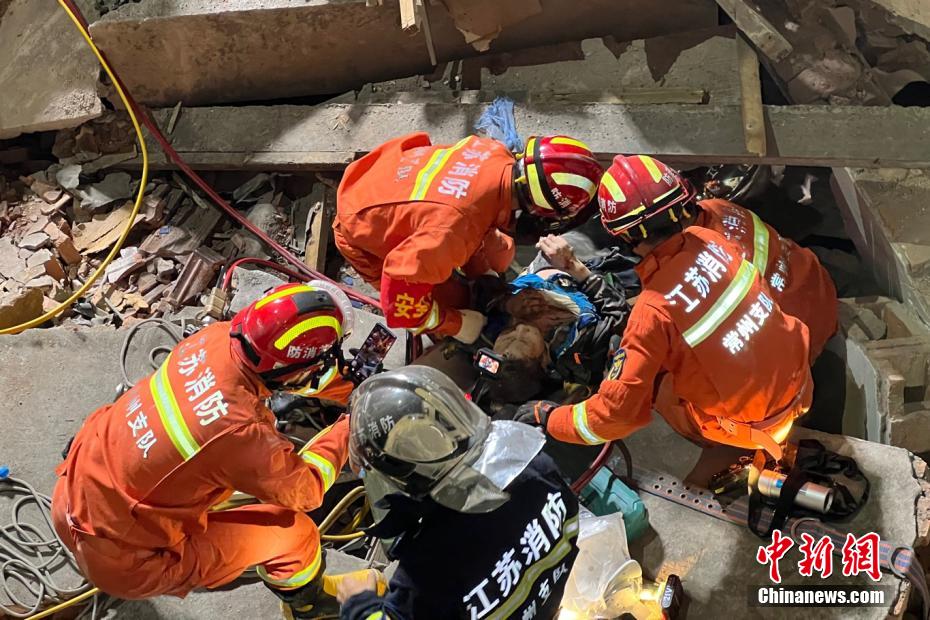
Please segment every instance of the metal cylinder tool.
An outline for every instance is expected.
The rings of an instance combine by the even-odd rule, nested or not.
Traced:
[[[794,501],[798,506],[824,514],[830,511],[834,498],[834,490],[828,487],[808,481],[799,490]],[[787,476],[771,470],[762,470],[758,482],[758,489],[761,494],[773,498],[778,498]]]

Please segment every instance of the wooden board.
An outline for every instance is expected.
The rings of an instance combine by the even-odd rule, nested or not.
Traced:
[[[788,56],[793,50],[791,43],[762,15],[744,0],[716,0],[718,5],[725,11],[739,28],[759,49],[768,58],[776,62]]]
[[[752,154],[762,156],[766,154],[765,118],[764,117],[758,56],[741,34],[737,39],[737,51],[741,94],[740,101],[746,150]]]
[[[321,273],[325,271],[327,250],[331,236],[333,218],[335,213],[335,191],[326,185],[323,194],[323,200],[312,206],[309,215],[311,219],[308,229],[304,260],[309,267]]]

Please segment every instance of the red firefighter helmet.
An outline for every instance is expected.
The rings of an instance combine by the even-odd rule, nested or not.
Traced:
[[[337,362],[342,340],[352,329],[354,322],[354,312],[347,296],[333,284],[314,280],[305,284],[291,283],[278,286],[236,314],[231,322],[232,347],[242,362],[258,374],[267,383],[284,384],[304,382],[309,376],[320,372]]]
[[[566,136],[530,137],[527,143],[525,152],[517,157],[521,168],[517,183],[524,184],[527,190],[524,203],[529,213],[540,218],[555,220],[570,220],[590,204],[597,190],[597,185],[603,170],[590,149],[582,142]]]
[[[678,172],[652,157],[641,155],[629,156],[617,155],[601,179],[597,195],[603,226],[613,235],[620,235],[634,227],[643,225],[644,221],[671,208],[687,204],[696,195],[689,182],[680,176]],[[641,227],[642,237],[647,236],[645,227]]]

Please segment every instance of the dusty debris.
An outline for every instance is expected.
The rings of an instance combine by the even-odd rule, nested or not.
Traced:
[[[119,136],[119,128],[127,129],[123,115],[109,112],[105,117],[76,129],[59,132],[54,147],[61,161],[0,176],[0,291],[17,319],[31,312],[49,311],[68,298],[96,272],[126,229],[136,201],[139,179],[137,172],[104,169],[135,155],[130,143]],[[227,217],[196,188],[178,174],[152,172],[141,205],[117,256],[109,263],[77,304],[54,321],[118,325],[168,313],[203,317],[208,311],[217,318],[229,295],[218,288],[217,274],[221,267],[242,256],[267,257],[262,243]],[[307,234],[295,239],[295,228],[304,232],[311,197],[322,193],[323,184],[311,177],[295,179],[292,175],[275,174],[227,175],[232,181],[219,189],[248,218],[284,246],[303,253]]]
[[[177,274],[177,266],[173,261],[163,258],[157,258],[155,262],[155,278],[157,282],[168,284],[173,281]]]

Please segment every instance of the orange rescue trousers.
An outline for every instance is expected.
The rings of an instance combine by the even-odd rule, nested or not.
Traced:
[[[82,532],[71,524],[66,512],[60,484],[55,491],[52,503],[53,522],[60,538],[74,554],[82,571],[89,581],[106,593],[125,599],[140,599],[163,594],[184,596],[194,588],[215,588],[231,582],[251,566],[262,566],[266,583],[282,588],[300,587],[314,578],[319,567],[322,553],[317,527],[308,515],[273,505],[252,505],[207,514],[207,530],[190,536],[174,548],[155,550],[130,547]]]

